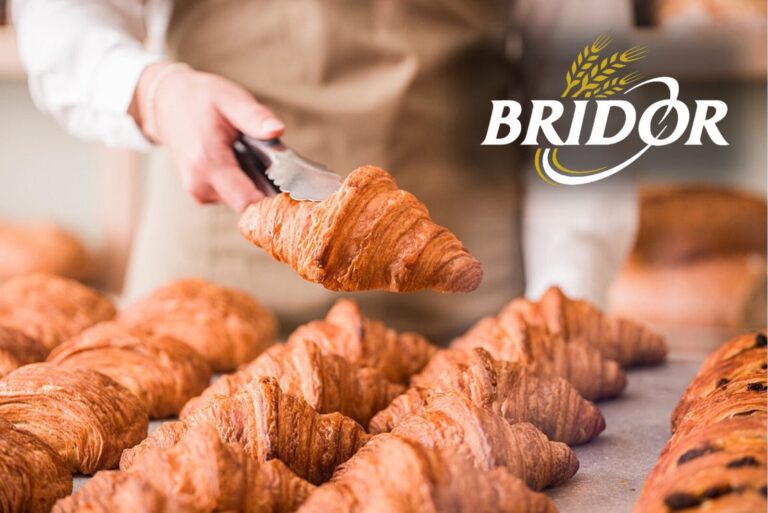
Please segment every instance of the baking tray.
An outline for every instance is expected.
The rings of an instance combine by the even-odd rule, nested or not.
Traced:
[[[561,513],[621,513],[630,511],[639,494],[646,476],[656,462],[661,449],[669,437],[669,421],[671,413],[683,391],[694,376],[707,353],[715,345],[714,341],[721,342],[726,338],[708,336],[703,339],[688,332],[679,341],[688,343],[672,344],[673,350],[666,363],[658,366],[637,369],[628,371],[628,387],[621,398],[599,403],[607,424],[606,430],[593,442],[574,449],[580,461],[580,468],[577,474],[565,484],[546,492],[555,502]],[[90,478],[76,475],[73,489],[78,490]],[[154,421],[149,424],[151,432],[164,421]],[[676,346],[685,348],[685,352],[674,352]],[[698,346],[695,351],[690,350],[691,345]]]

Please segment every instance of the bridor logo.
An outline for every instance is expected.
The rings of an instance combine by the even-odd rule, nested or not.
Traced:
[[[686,104],[678,99],[680,90],[677,80],[670,77],[659,77],[643,80],[639,73],[627,70],[628,66],[646,56],[645,47],[634,47],[601,57],[601,53],[610,45],[611,39],[603,34],[577,54],[565,76],[565,87],[559,100],[532,100],[529,120],[521,146],[537,146],[534,161],[536,171],[543,180],[551,184],[580,185],[592,183],[609,177],[629,167],[652,147],[669,145],[683,140],[685,145],[700,146],[705,135],[715,145],[728,146],[717,124],[724,119],[728,111],[727,105],[721,100],[696,100],[693,114]],[[637,151],[621,162],[606,164],[598,161],[592,169],[572,169],[565,164],[560,149],[576,146],[612,146],[636,134],[642,143]],[[514,142],[524,133],[521,121],[522,105],[514,100],[494,100],[492,111],[483,145],[506,145]],[[664,98],[650,105],[639,114],[630,100],[614,99],[620,96],[630,97],[636,90],[654,87],[663,92]],[[566,115],[566,108],[572,120],[566,133],[558,133],[554,124]],[[620,128],[612,134],[606,134],[610,121],[619,121]],[[588,113],[592,121],[591,126],[585,126]]]

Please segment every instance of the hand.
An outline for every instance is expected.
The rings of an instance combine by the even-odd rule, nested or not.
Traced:
[[[239,132],[260,139],[279,137],[284,132],[284,124],[268,109],[256,101],[248,91],[233,82],[218,76],[185,68],[163,69],[171,64],[159,63],[147,67],[140,77],[130,111],[148,138],[167,147],[188,193],[200,203],[223,202],[237,212],[242,212],[249,205],[260,200],[264,196],[241,170],[231,147]]]

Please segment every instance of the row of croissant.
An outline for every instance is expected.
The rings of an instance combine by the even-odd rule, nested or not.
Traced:
[[[114,467],[122,452],[119,471],[100,472],[75,495],[57,502],[56,511],[127,509],[150,511],[293,511],[301,504],[304,511],[424,510],[477,511],[483,510],[550,511],[554,508],[545,496],[530,491],[561,483],[574,474],[579,464],[567,445],[588,442],[604,429],[604,420],[590,399],[610,398],[620,394],[626,383],[621,366],[659,362],[667,353],[661,338],[634,324],[605,316],[587,303],[570,300],[554,288],[536,303],[516,299],[495,317],[484,319],[448,349],[439,351],[416,333],[400,334],[363,316],[352,301],[339,301],[324,319],[299,327],[285,344],[274,345],[233,374],[222,377],[196,398],[208,381],[210,367],[227,370],[259,353],[274,339],[274,320],[258,304],[239,293],[196,280],[185,280],[162,288],[122,313],[116,322],[102,322],[67,340],[49,355],[49,363],[23,366],[0,382],[1,429],[26,440],[27,451],[2,462],[19,480],[6,491],[0,484],[0,501],[10,501],[4,511],[47,511],[54,500],[70,492],[72,471],[87,473]],[[180,412],[182,421],[166,423],[144,440],[148,415],[159,418]],[[65,301],[57,306],[71,314],[78,309]]]
[[[764,331],[740,335],[727,342],[707,358],[681,398],[672,415],[672,436],[663,450],[659,460],[647,479],[633,513],[662,513],[682,511],[693,513],[697,511],[718,512],[751,512],[766,511],[766,468],[768,401],[766,394],[768,387],[768,339]]]

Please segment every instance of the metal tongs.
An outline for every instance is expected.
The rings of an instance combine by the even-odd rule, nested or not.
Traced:
[[[324,165],[312,161],[303,157],[285,145],[279,139],[261,140],[240,134],[233,146],[238,162],[243,170],[261,191],[272,197],[280,192],[286,192],[294,199],[299,200],[322,201],[339,189],[342,181],[341,177],[327,169]]]

